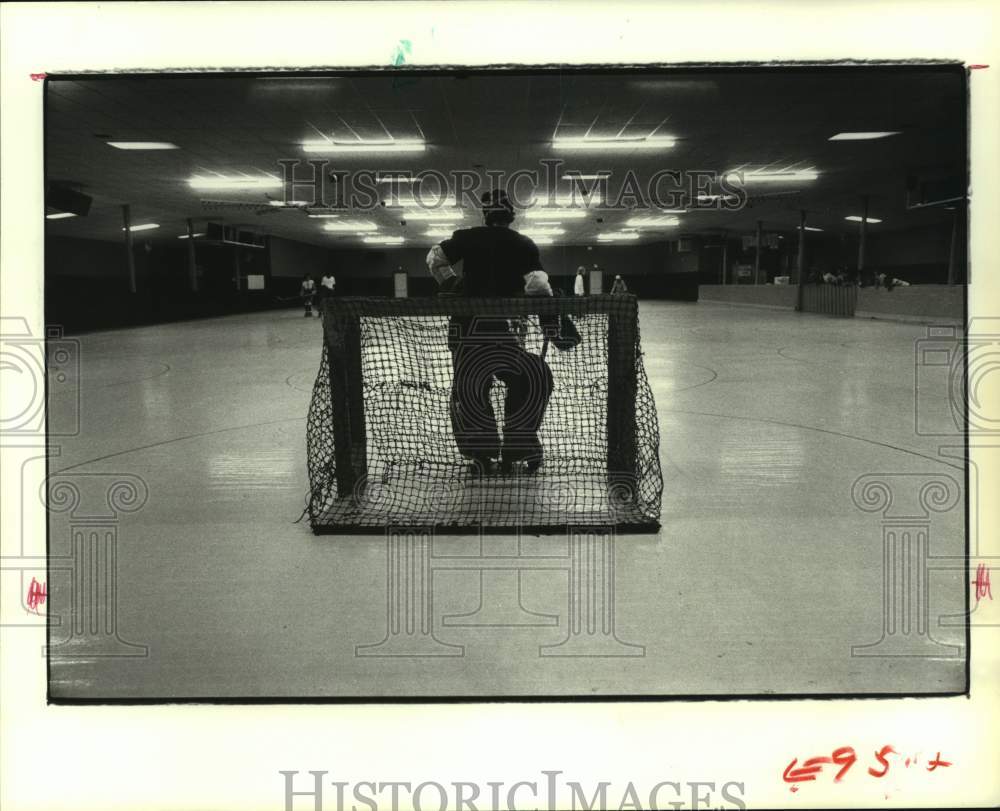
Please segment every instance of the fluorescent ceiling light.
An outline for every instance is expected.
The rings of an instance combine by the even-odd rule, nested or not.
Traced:
[[[454,198],[442,200],[437,196],[428,194],[427,199],[417,198],[395,199],[383,200],[385,207],[394,208],[425,208],[429,210],[436,211],[458,207],[458,203]]]
[[[268,205],[275,207],[301,207],[311,205],[308,202],[295,200],[291,201],[285,201],[271,200]]]
[[[679,225],[680,221],[677,217],[636,217],[626,220],[625,225],[629,227],[652,227],[675,226]]]
[[[687,213],[688,209],[660,209],[660,212],[664,214],[682,214]]]
[[[609,232],[607,233],[598,234],[598,241],[634,240],[639,238],[639,232]]]
[[[356,222],[345,221],[334,223],[328,223],[323,226],[323,230],[334,232],[369,232],[378,230],[378,226],[373,223],[365,221],[361,222]]]
[[[855,222],[862,222],[863,217],[855,215],[850,215],[845,217],[845,220]],[[865,218],[868,223],[881,223],[882,221],[878,219],[870,217]]]
[[[400,183],[405,183],[410,184],[422,182],[422,179],[417,178],[410,175],[398,175],[400,176],[388,175],[383,176],[381,175],[376,178],[376,183],[381,184],[386,184],[395,182]]]
[[[453,221],[463,219],[464,215],[463,211],[433,210],[429,210],[425,211],[419,210],[407,211],[401,215],[407,219],[418,221]]]
[[[302,147],[305,152],[311,152],[337,154],[380,153],[403,152],[423,152],[426,146],[424,141],[416,139],[385,139],[381,140],[344,142],[330,141],[316,141],[303,143]]]
[[[128,230],[132,232],[146,231],[156,229],[160,227],[159,224],[153,223],[147,223],[138,225],[130,226]],[[126,230],[123,226],[122,231]]]
[[[363,241],[368,244],[402,245],[405,241],[403,237],[387,236],[377,237],[365,236]]]
[[[533,240],[536,245],[550,245],[554,244],[554,240],[550,237],[541,237]]]
[[[337,218],[341,215],[338,214],[324,213],[309,213],[306,215],[310,218]]]
[[[439,239],[443,239],[452,238],[453,232],[451,231],[440,229],[433,229],[435,230],[430,230],[424,233],[424,237]]]
[[[194,238],[203,237],[206,235],[203,233],[196,233],[192,235]],[[186,234],[182,234],[184,235],[180,235],[176,238],[181,239],[188,239],[190,235]]]
[[[822,232],[823,230],[822,228],[809,226],[805,226],[804,229],[805,231]],[[800,229],[802,228],[800,225]]]
[[[611,138],[607,139],[591,138],[555,138],[552,142],[553,149],[574,150],[603,151],[632,150],[638,149],[645,150],[655,150],[672,148],[676,142],[675,138],[656,136],[641,138]]]
[[[545,228],[538,227],[536,228],[527,228],[519,231],[520,233],[528,237],[560,235],[565,233],[564,229],[559,227]]]
[[[565,181],[599,180],[602,179],[610,178],[611,174],[610,172],[606,172],[602,173],[566,173],[560,178]]]
[[[46,215],[46,219],[55,220],[76,217],[77,215],[73,213],[69,212],[60,212]]]
[[[561,192],[550,195],[540,194],[528,201],[528,205],[541,206],[577,206],[585,208],[594,205],[599,205],[604,201],[601,192],[596,190],[588,194],[579,189],[575,192]]]
[[[526,219],[547,219],[552,220],[575,219],[581,219],[587,217],[587,212],[579,209],[561,209],[549,207],[540,207],[526,210],[523,214]]]
[[[813,169],[805,170],[789,170],[779,171],[761,170],[743,171],[743,182],[788,182],[811,181],[818,179],[818,172]],[[742,170],[730,170],[726,175],[735,174]]]
[[[177,145],[167,142],[116,141],[108,141],[107,144],[112,147],[123,150],[169,150],[180,149]]]
[[[832,136],[827,140],[834,141],[874,140],[896,135],[901,133],[898,131],[872,131],[868,132],[862,131],[857,132],[841,132]]]
[[[266,175],[260,176],[193,176],[186,181],[192,189],[248,189],[281,188],[283,184],[282,180],[276,177]]]
[[[737,195],[726,195],[723,199],[723,196],[718,194],[698,194],[696,198],[698,202],[704,202],[722,199],[729,201],[735,201],[738,199]]]

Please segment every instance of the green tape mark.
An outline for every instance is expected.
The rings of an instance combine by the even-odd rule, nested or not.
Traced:
[[[406,64],[408,58],[412,52],[412,44],[410,40],[406,39],[401,39],[394,50],[391,62],[393,66],[401,66]]]

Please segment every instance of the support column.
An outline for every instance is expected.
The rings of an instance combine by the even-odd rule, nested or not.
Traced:
[[[956,281],[957,271],[958,224],[959,220],[959,210],[957,206],[953,209],[953,215],[949,256],[947,284],[954,285]]]
[[[188,264],[189,284],[191,292],[197,292],[198,288],[195,242],[193,220],[189,218],[186,220],[187,226],[187,258]]]
[[[864,270],[866,257],[866,248],[867,226],[869,207],[869,195],[862,195],[862,215],[859,230],[858,272],[859,278]]]
[[[755,249],[754,285],[759,284],[759,280],[761,253],[762,229],[762,221],[757,219],[756,226]]]
[[[806,212],[804,209],[800,211],[800,219],[798,236],[797,269],[797,304],[796,308],[799,312],[803,309],[805,276],[804,272],[805,252],[806,218]]]
[[[123,225],[125,236],[126,255],[129,284],[129,289],[131,293],[137,293],[135,262],[134,257],[133,240],[130,222],[130,206],[127,204],[122,205]]]
[[[728,267],[728,238],[724,236],[722,246],[722,285],[727,285]]]

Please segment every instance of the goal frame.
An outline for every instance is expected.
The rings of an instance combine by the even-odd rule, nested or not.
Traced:
[[[638,334],[638,302],[633,294],[606,294],[582,297],[469,298],[454,296],[409,298],[330,297],[320,304],[329,372],[336,493],[339,500],[356,497],[368,474],[367,433],[365,418],[362,333],[361,318],[447,317],[474,313],[476,317],[572,316],[579,319],[598,314],[607,317],[607,464],[609,492],[635,493],[637,478],[637,446],[636,405],[641,365]],[[616,522],[481,526],[443,524],[433,526],[436,532],[467,533],[472,529],[503,533],[517,532],[548,533],[569,529],[624,530],[631,532],[658,532],[659,520],[632,521]],[[391,523],[381,526],[319,523],[311,512],[313,531],[317,534],[359,534],[384,531],[389,527],[412,526],[412,522]]]

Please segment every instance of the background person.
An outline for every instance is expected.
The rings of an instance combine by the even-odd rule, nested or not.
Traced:
[[[307,274],[305,274],[300,288],[300,293],[304,306],[304,317],[313,317],[313,311],[312,307],[314,298],[316,294],[316,285],[314,280]]]
[[[333,296],[335,292],[336,280],[334,276],[331,272],[326,272],[321,279],[319,292],[321,300]]]

